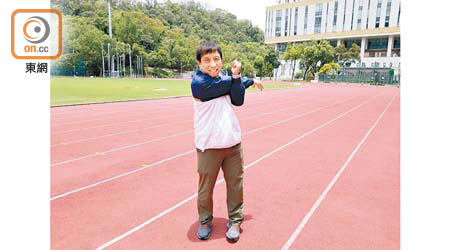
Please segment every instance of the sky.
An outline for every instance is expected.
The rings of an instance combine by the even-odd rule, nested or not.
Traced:
[[[244,19],[250,20],[253,25],[258,27],[264,31],[265,25],[265,17],[266,7],[271,6],[276,4],[278,2],[275,0],[194,0],[195,2],[206,3],[209,7],[213,9],[218,8],[223,9],[235,15],[239,20]],[[172,2],[177,2],[176,0],[172,0]]]

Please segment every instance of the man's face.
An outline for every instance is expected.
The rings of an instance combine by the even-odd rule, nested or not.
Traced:
[[[212,77],[217,77],[221,71],[222,69],[222,60],[219,53],[216,51],[206,54],[205,54],[201,57],[201,61],[199,62],[197,61],[199,68],[203,73],[207,74]]]

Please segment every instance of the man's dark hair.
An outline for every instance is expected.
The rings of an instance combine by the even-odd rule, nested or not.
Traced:
[[[196,54],[196,58],[198,62],[200,62],[203,55],[214,52],[218,52],[222,60],[222,53],[221,49],[218,45],[213,42],[209,41],[204,41],[202,42],[201,42],[197,49]]]

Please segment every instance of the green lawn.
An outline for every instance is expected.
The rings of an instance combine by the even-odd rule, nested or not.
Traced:
[[[128,78],[120,79],[86,78],[51,78],[51,105],[54,106],[69,104],[75,104],[99,102],[142,99],[167,97],[172,96],[178,96],[191,95],[190,80],[159,80],[137,79]],[[289,84],[264,84],[265,89],[282,88],[294,88],[299,86],[293,86]],[[251,86],[248,90],[255,91]]]

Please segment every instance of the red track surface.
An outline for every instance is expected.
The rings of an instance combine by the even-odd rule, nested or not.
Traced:
[[[228,243],[225,238],[226,220],[225,186],[220,174],[214,196],[215,206],[212,236],[207,242],[196,239],[197,220],[196,205],[197,177],[193,138],[193,110],[191,97],[181,98],[52,108],[51,225],[51,237],[52,249],[94,249],[98,247],[112,249],[225,249],[231,247],[238,249],[311,249],[350,250],[354,249],[387,250],[400,249],[400,139],[399,88],[350,85],[326,85],[316,84],[306,88],[247,93],[245,106],[236,108],[241,125],[246,168],[244,182],[244,220],[240,241],[235,244]]]

